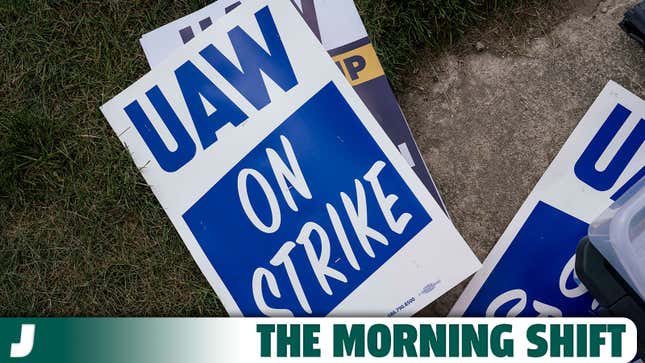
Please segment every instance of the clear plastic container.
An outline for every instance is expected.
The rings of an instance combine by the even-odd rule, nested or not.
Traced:
[[[589,238],[594,245],[632,288],[645,300],[645,177],[635,184],[591,224],[589,228]]]

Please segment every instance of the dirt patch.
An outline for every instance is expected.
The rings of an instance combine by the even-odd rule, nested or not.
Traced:
[[[544,171],[607,81],[614,80],[641,97],[645,97],[645,52],[616,26],[626,9],[638,1],[633,0],[581,1],[567,1],[557,9],[532,9],[538,13],[552,11],[548,22],[534,16],[525,25],[526,30],[520,34],[508,34],[503,26],[493,24],[488,28],[466,36],[466,46],[438,56],[428,55],[408,81],[409,87],[401,102],[428,166],[444,198],[455,224],[481,260],[485,258]],[[462,290],[461,285],[423,311],[420,315],[441,316],[446,314]]]

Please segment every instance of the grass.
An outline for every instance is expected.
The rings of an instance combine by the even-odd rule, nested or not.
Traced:
[[[387,0],[355,0],[382,63],[396,91],[401,91],[405,86],[404,79],[414,65],[421,49],[428,48],[437,51],[452,45],[461,40],[465,32],[475,25],[481,25],[493,21],[506,28],[514,28],[518,32],[524,30],[529,10],[541,7],[545,4],[552,5],[558,1],[548,0],[407,0],[403,1]]]
[[[4,0],[0,9],[0,316],[89,316],[104,315],[219,316],[225,312],[152,194],[99,111],[99,106],[144,74],[148,68],[138,43],[140,35],[205,5],[208,1],[42,0]],[[480,23],[494,14],[512,14],[511,9],[540,1],[534,0],[356,0],[387,71],[398,89],[403,89],[403,76],[414,63],[416,53],[425,46],[435,49],[451,44],[471,26]]]

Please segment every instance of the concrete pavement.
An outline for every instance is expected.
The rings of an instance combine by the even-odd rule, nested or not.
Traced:
[[[613,80],[645,99],[645,51],[623,33],[617,25],[626,9],[638,1],[618,0],[598,1],[580,0],[550,29],[546,29],[540,37],[521,36],[511,40],[520,51],[511,56],[495,52],[499,41],[494,37],[481,39],[486,48],[482,51],[481,44],[466,53],[448,53],[419,62],[419,70],[411,77],[409,90],[401,98],[401,103],[422,153],[445,201],[456,226],[482,261],[491,249],[551,161],[607,81]],[[421,315],[442,316],[447,313],[463,288],[461,285],[424,310]]]

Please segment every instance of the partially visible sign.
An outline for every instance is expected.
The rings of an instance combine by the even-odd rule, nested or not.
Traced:
[[[355,6],[353,0],[291,0],[300,14],[331,56],[338,67],[346,77],[387,134],[444,211],[445,206],[415,142],[406,120],[398,104]],[[227,13],[232,11],[242,2],[239,0],[218,0],[204,8],[143,35],[140,41],[150,65],[153,69],[174,52]]]
[[[179,52],[102,107],[102,111],[136,163],[207,278],[230,314],[250,316],[275,315],[322,316],[331,314],[412,315],[475,271],[480,263],[345,79],[290,3],[279,0],[248,0],[196,37]]]
[[[645,102],[613,82],[609,82],[574,131],[525,202],[485,261],[484,266],[474,277],[454,307],[450,315],[479,316],[585,316],[591,314],[597,304],[577,278],[574,270],[576,245],[587,233],[588,225],[632,185],[645,175]]]

